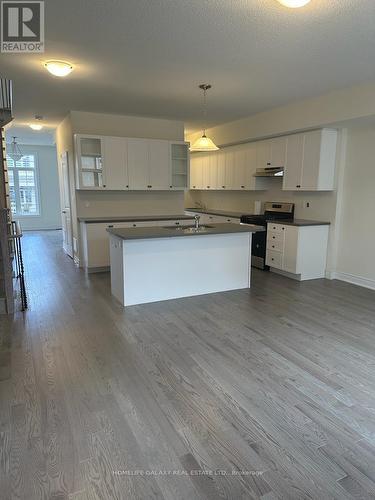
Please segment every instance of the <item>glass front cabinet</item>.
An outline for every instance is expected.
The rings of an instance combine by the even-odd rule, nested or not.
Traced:
[[[101,137],[91,136],[80,136],[76,136],[77,187],[80,189],[102,189],[106,187],[105,185],[103,167],[103,140]]]

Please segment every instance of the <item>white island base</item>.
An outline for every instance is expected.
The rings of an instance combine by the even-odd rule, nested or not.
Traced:
[[[251,245],[252,233],[246,233],[199,235],[195,236],[141,239],[123,239],[115,235],[110,234],[111,290],[113,295],[125,306],[232,290],[250,288],[251,262]]]

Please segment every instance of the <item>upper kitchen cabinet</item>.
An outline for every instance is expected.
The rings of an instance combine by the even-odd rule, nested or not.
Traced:
[[[104,189],[105,185],[103,171],[104,168],[103,155],[104,146],[102,137],[97,136],[75,135],[76,161],[76,184],[79,189],[84,189],[97,190]]]
[[[132,190],[170,190],[173,185],[171,175],[171,168],[170,145],[169,141],[133,138],[128,138],[128,158],[129,188]]]
[[[195,153],[191,156],[190,163],[190,189],[199,190],[203,189],[203,170],[202,165],[204,154],[200,153]]]
[[[169,146],[170,148],[170,160],[171,180],[170,189],[180,190],[187,189],[189,185],[189,143],[185,142],[171,142]]]
[[[128,168],[127,147],[127,139],[120,137],[104,137],[102,140],[104,156],[104,160],[103,162],[104,168],[103,172],[104,178],[104,188],[108,190],[129,190]]]
[[[171,184],[170,165],[170,159],[169,142],[162,140],[149,140],[149,180],[148,189],[157,190],[165,190],[170,189]]]
[[[283,190],[325,191],[334,190],[334,174],[335,170],[337,141],[338,134],[336,130],[325,129],[293,135],[287,137],[287,150],[283,184]]]
[[[275,138],[269,139],[256,142],[256,168],[277,167],[284,167],[286,160],[287,137],[277,137]]]

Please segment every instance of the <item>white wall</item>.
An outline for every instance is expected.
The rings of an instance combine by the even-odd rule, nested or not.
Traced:
[[[374,262],[375,248],[375,127],[368,127],[364,128],[353,128],[348,131],[347,154],[346,164],[343,181],[343,188],[340,215],[336,276],[339,278],[373,288],[375,288],[375,266]]]
[[[56,157],[56,148],[52,146],[21,145],[22,151],[24,154],[31,153],[35,153],[37,158],[38,172],[40,188],[40,216],[19,217],[21,218],[14,217],[15,220],[19,220],[23,230],[31,230],[54,229],[61,228],[61,214],[59,192],[59,188],[58,173]]]

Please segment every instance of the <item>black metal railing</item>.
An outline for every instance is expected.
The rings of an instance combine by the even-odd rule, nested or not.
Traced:
[[[21,241],[23,234],[20,225],[18,221],[12,221],[11,226],[12,230],[9,239],[11,255],[13,256],[14,270],[14,276],[19,285],[20,294],[21,300],[21,306],[23,312],[27,309],[28,305],[27,295],[25,281],[25,273],[22,250],[22,245]]]

